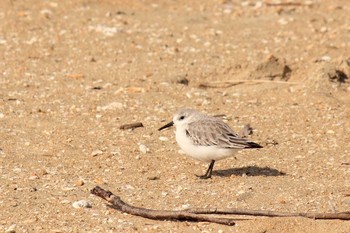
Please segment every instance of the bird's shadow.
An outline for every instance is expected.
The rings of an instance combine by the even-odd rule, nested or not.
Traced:
[[[228,177],[232,175],[240,176],[244,175],[251,176],[283,176],[287,174],[283,172],[273,168],[267,167],[247,166],[246,167],[236,168],[232,168],[223,170],[219,170],[213,171],[213,175],[224,177]]]

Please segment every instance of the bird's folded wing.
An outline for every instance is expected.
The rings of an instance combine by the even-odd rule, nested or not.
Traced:
[[[220,120],[211,120],[205,119],[207,120],[201,120],[190,123],[186,131],[187,136],[190,138],[195,145],[210,146],[217,146],[223,148],[237,149],[250,148],[250,143],[247,139],[242,138],[236,133],[226,124]]]

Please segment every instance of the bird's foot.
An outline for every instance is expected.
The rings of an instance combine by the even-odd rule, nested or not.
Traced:
[[[196,177],[198,177],[200,179],[207,179],[211,178],[211,175],[206,174],[204,175],[196,175]]]

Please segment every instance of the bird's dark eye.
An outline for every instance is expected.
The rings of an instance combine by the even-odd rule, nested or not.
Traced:
[[[186,116],[181,116],[179,119],[179,120],[183,120],[185,117]]]

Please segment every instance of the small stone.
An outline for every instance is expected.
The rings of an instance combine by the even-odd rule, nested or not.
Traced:
[[[185,85],[186,86],[190,85],[189,84],[189,80],[185,77],[188,75],[186,75],[182,77],[178,77],[176,80],[176,83]]]
[[[62,191],[71,191],[77,189],[75,187],[67,186],[66,187],[62,187]]]
[[[104,153],[100,150],[94,150],[91,154],[93,157],[103,154]]]
[[[68,200],[63,200],[59,203],[64,204],[69,204],[71,202]]]
[[[53,12],[48,9],[44,9],[40,11],[41,14],[48,19],[51,18],[52,14],[52,13]]]
[[[135,189],[132,185],[128,184],[127,184],[123,186],[123,189],[128,190],[134,190]]]
[[[245,191],[243,190],[239,190],[236,195],[240,195],[245,193]]]
[[[147,177],[148,180],[158,180],[161,178],[158,176],[155,175]]]
[[[232,13],[232,9],[227,8],[223,10],[223,13],[226,14],[231,14]]]
[[[16,232],[15,227],[16,229],[16,224],[13,224],[11,225],[7,228],[5,232],[8,233],[15,233]]]
[[[212,44],[211,43],[207,41],[207,43],[206,41],[203,45],[206,47],[208,47]]]
[[[185,152],[183,150],[179,149],[178,152],[178,154],[183,155],[185,155]]]
[[[128,87],[127,90],[128,93],[144,93],[145,91],[145,89],[141,87]]]
[[[121,155],[120,151],[121,150],[117,148],[112,151],[111,152],[112,155],[115,156]]]
[[[168,192],[161,192],[162,197],[164,197],[168,195]]]
[[[33,218],[29,218],[29,219],[23,221],[24,224],[33,224],[39,220],[38,217],[34,216]]]
[[[75,182],[75,186],[80,187],[78,186],[83,186],[85,184],[83,180],[79,180]]]
[[[15,201],[10,201],[9,204],[11,207],[17,207],[18,205],[19,204]]]
[[[105,184],[108,182],[106,181],[101,178],[96,178],[96,180],[95,178],[93,182],[97,184]]]
[[[320,28],[320,30],[321,33],[325,33],[329,30],[328,29],[327,27],[324,27]]]
[[[85,76],[82,74],[67,74],[66,76],[67,78],[76,79],[83,79]]]
[[[54,233],[63,233],[63,231],[59,229],[52,229],[51,232]]]
[[[327,130],[326,134],[327,133],[328,134],[332,134],[336,133],[332,130]]]
[[[34,173],[35,174],[32,174],[30,175],[29,180],[32,180],[39,179],[39,176],[38,175]]]
[[[113,102],[105,106],[101,107],[101,110],[105,111],[108,110],[118,110],[123,109],[123,104],[119,102]]]
[[[89,30],[92,31],[93,31],[104,34],[106,36],[112,37],[113,36],[120,31],[117,27],[110,27],[106,25],[102,24],[99,24],[95,26],[89,26]]]
[[[46,175],[49,173],[45,170],[47,169],[44,169],[44,168],[40,170],[39,174],[42,175]]]
[[[59,229],[54,229],[50,231],[53,233],[63,233],[63,231]]]
[[[322,61],[329,62],[331,59],[331,57],[327,55],[325,55],[321,57],[320,60]]]
[[[282,25],[284,25],[288,24],[288,20],[284,19],[286,18],[282,18],[278,20],[278,23]]]
[[[72,204],[73,207],[77,209],[82,208],[91,208],[92,206],[88,201],[84,200],[79,200],[81,201],[77,201]]]

